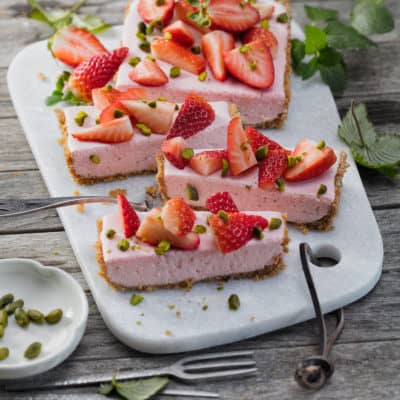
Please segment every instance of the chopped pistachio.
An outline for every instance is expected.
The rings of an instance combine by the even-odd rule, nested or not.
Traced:
[[[244,8],[246,4],[247,3],[243,0],[242,0],[239,2],[240,6],[240,7]]]
[[[147,103],[149,107],[154,108],[158,107],[157,106],[157,105],[156,101],[151,101]]]
[[[143,40],[143,41],[139,43],[139,48],[143,51],[149,53],[150,51],[150,42],[146,41],[148,40]]]
[[[195,46],[191,48],[191,51],[195,54],[199,54],[201,53],[201,49],[200,46]]]
[[[157,100],[162,102],[166,102],[167,100],[167,98],[163,97],[158,97]]]
[[[114,118],[118,119],[119,118],[123,117],[125,114],[122,110],[116,109],[115,109],[113,114]]]
[[[326,147],[326,144],[324,140],[322,140],[317,144],[316,148],[321,150]]]
[[[252,189],[252,185],[246,184],[245,187],[246,190],[250,191]]]
[[[253,4],[257,2],[257,0],[248,0],[248,3]]]
[[[257,68],[257,61],[256,61],[252,59],[249,62],[249,64],[250,70],[255,71]]]
[[[285,189],[285,182],[283,178],[278,178],[275,182],[280,192],[283,192]]]
[[[134,67],[138,64],[140,63],[141,59],[140,57],[136,56],[131,58],[130,58],[128,62],[128,64],[132,66],[133,67]]]
[[[169,304],[168,307],[169,310],[174,310],[176,306],[173,304]]]
[[[180,76],[181,72],[180,68],[176,66],[172,66],[170,70],[170,74],[169,74],[171,78],[175,78]]]
[[[187,160],[191,159],[194,155],[194,152],[192,148],[185,148],[182,152],[181,154],[183,158]]]
[[[100,124],[100,118],[98,117],[96,117],[95,121],[96,125]]]
[[[247,150],[248,146],[248,142],[247,141],[242,143],[241,142],[240,149],[243,151]]]
[[[208,305],[203,305],[202,309],[203,311],[207,311],[208,309]]]
[[[327,186],[323,184],[320,184],[319,189],[318,187],[317,195],[319,196],[325,194],[327,191]]]
[[[113,89],[112,85],[109,84],[105,86],[105,89],[109,91],[111,91]]]
[[[225,285],[221,284],[217,287],[217,291],[223,291],[224,290],[224,286]]]
[[[170,242],[166,240],[162,240],[154,250],[157,255],[163,255],[171,248],[171,244]]]
[[[199,224],[194,227],[194,232],[198,234],[202,234],[206,232],[207,230],[207,228],[203,225]]]
[[[201,72],[198,76],[199,81],[205,81],[205,78],[206,80],[208,73],[207,75],[207,71],[202,71],[204,72]]]
[[[74,120],[78,126],[82,127],[86,118],[88,117],[88,114],[82,110],[78,112],[75,117]]]
[[[269,151],[268,145],[264,145],[259,147],[258,147],[255,154],[257,161],[261,161],[266,158],[266,157],[268,153],[268,149]]]
[[[226,177],[229,173],[229,164],[228,160],[224,159],[222,159],[222,168],[221,175],[222,177]]]
[[[218,215],[220,219],[226,223],[230,222],[229,221],[229,217],[227,213],[225,211],[221,210],[219,212],[218,210]]]
[[[268,29],[269,27],[269,20],[267,19],[263,19],[261,22],[261,27],[264,29]]]
[[[137,122],[136,127],[142,134],[142,135],[146,136],[150,136],[151,134],[151,129],[146,125],[142,123],[138,123]]]
[[[269,230],[275,230],[279,228],[282,224],[282,220],[279,218],[271,218],[271,220],[269,222]]]
[[[257,226],[254,226],[253,231],[253,236],[258,239],[260,240],[263,239],[264,235],[263,231]]]
[[[297,157],[291,156],[293,155],[288,155],[288,168],[293,168],[296,164],[298,162]]]
[[[243,54],[247,52],[250,48],[250,46],[248,45],[243,45],[239,47],[239,48],[240,53],[244,53]]]
[[[287,23],[288,21],[288,14],[285,12],[278,15],[277,20],[278,22],[283,23]]]
[[[93,154],[89,156],[90,161],[95,164],[99,164],[101,161],[99,156],[95,154]]]
[[[165,1],[166,0],[156,0],[156,4],[157,6],[161,6],[164,5]]]
[[[136,325],[140,326],[142,323],[142,322],[138,320],[137,322],[136,320]]]
[[[175,111],[178,111],[179,109],[179,105],[177,104],[175,104]]]
[[[136,34],[136,37],[139,39],[144,41],[145,39],[146,41],[146,34],[142,32],[138,31]]]
[[[144,59],[148,59],[147,60],[155,62],[156,60],[153,56],[149,55],[148,55],[144,57],[146,58]]]
[[[168,40],[171,40],[172,39],[172,35],[171,32],[165,32],[164,34],[164,38]]]
[[[237,294],[231,294],[228,300],[229,309],[235,311],[239,309],[240,305],[240,300]]]
[[[140,23],[139,21],[137,28],[138,26],[138,31],[142,33],[145,33],[146,31],[146,25],[142,20]]]
[[[122,251],[127,251],[129,249],[130,245],[128,240],[124,238],[125,239],[121,239],[117,244],[117,248]]]
[[[0,361],[4,360],[4,359],[8,358],[9,354],[9,349],[6,347],[0,347]]]
[[[136,306],[140,304],[144,299],[144,297],[138,294],[132,294],[131,298],[130,299],[130,303],[132,306]]]
[[[116,232],[114,229],[108,229],[106,233],[106,237],[109,239],[111,239],[115,236]]]
[[[194,201],[198,201],[199,199],[198,191],[197,190],[193,185],[189,184],[187,184],[186,189],[186,194],[188,199]]]
[[[150,35],[153,34],[154,30],[154,25],[155,27],[154,23],[150,23],[146,28],[146,35]]]

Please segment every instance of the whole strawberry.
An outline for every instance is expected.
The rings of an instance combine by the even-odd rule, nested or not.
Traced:
[[[94,56],[78,65],[72,73],[68,82],[67,87],[70,92],[79,99],[86,102],[90,102],[92,99],[92,89],[99,88],[105,86],[112,78],[129,52],[127,47],[121,47],[108,54],[99,54]]]

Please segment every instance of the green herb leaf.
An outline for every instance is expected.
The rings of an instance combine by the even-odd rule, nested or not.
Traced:
[[[328,46],[338,49],[362,49],[366,48],[377,45],[367,37],[363,35],[352,27],[337,21],[331,21],[325,29],[326,35],[326,39]]]
[[[314,54],[325,47],[327,38],[325,31],[315,26],[307,25],[305,28],[306,39],[305,42],[305,54]]]
[[[337,11],[332,9],[315,7],[305,5],[305,11],[309,19],[313,21],[323,21],[336,20],[338,15]]]
[[[88,30],[91,32],[96,34],[101,32],[111,27],[111,25],[107,23],[102,19],[99,17],[91,15],[83,15],[73,14],[72,17],[72,24],[80,28],[83,28]]]
[[[118,382],[114,385],[118,394],[122,397],[127,400],[145,400],[149,399],[162,390],[169,383],[169,379],[165,377],[154,377],[154,378],[135,380],[122,383]]]
[[[382,134],[378,135],[368,117],[365,105],[361,104],[355,107],[352,103],[349,111],[343,119],[338,132],[340,137],[349,147],[356,162],[365,167],[375,169],[392,179],[396,177],[398,173],[398,167],[400,164],[400,135],[390,134]]]
[[[345,64],[341,62],[333,65],[327,65],[319,64],[319,68],[321,79],[329,86],[331,90],[334,95],[341,95],[345,88],[347,79],[347,75],[346,68]]]
[[[395,26],[394,20],[388,9],[381,2],[367,1],[358,2],[352,11],[351,20],[351,25],[360,32],[365,35],[378,34],[386,33],[392,31]]]
[[[317,57],[313,57],[308,63],[301,63],[297,66],[296,71],[302,78],[304,80],[306,80],[312,77],[318,70],[318,61]]]
[[[100,394],[107,396],[111,394],[114,390],[115,389],[113,384],[111,383],[109,384],[102,384],[98,390]]]
[[[293,39],[291,43],[291,51],[292,63],[295,68],[304,58],[305,56],[305,46],[304,42],[298,39]]]
[[[318,58],[318,63],[327,66],[335,65],[339,63],[344,63],[343,57],[341,53],[340,53],[334,49],[329,47],[326,47],[320,51]]]

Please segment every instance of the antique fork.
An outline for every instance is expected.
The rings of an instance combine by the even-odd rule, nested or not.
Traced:
[[[235,377],[244,376],[255,373],[257,370],[255,361],[248,358],[254,355],[254,351],[234,351],[232,352],[209,353],[186,357],[167,367],[140,371],[120,370],[116,376],[119,381],[132,379],[153,377],[158,376],[169,376],[185,382],[196,382],[209,379],[219,379],[229,377]],[[109,373],[85,377],[54,381],[42,384],[36,379],[32,381],[14,383],[6,385],[6,391],[15,391],[39,389],[53,389],[72,386],[77,387],[110,382],[111,378]]]
[[[22,215],[47,209],[56,208],[87,203],[93,203],[106,202],[117,203],[117,198],[106,196],[72,196],[70,197],[60,197],[36,199],[0,199],[0,217],[12,217]],[[146,199],[141,203],[131,202],[132,206],[138,211],[146,211],[152,208],[151,202]]]

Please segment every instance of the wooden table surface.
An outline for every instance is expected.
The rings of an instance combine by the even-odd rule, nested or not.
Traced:
[[[374,290],[362,300],[346,308],[346,327],[333,352],[333,357],[336,362],[336,372],[330,383],[320,392],[310,393],[298,387],[293,378],[295,367],[299,361],[317,351],[317,323],[311,321],[252,339],[218,348],[220,350],[255,349],[259,374],[242,380],[206,383],[197,387],[219,392],[224,399],[234,400],[273,399],[396,399],[400,398],[400,250],[400,180],[394,183],[376,173],[363,169],[359,169],[384,240],[385,258],[382,278]],[[130,349],[116,340],[107,329],[94,303],[56,212],[50,211],[33,217],[1,222],[0,227],[0,258],[24,257],[34,259],[46,265],[59,267],[70,273],[83,287],[89,300],[90,310],[86,333],[79,347],[69,360],[45,375],[49,381],[58,377],[75,377],[91,372],[113,372],[117,367],[128,366],[138,369],[162,366],[179,357],[146,355]],[[48,194],[11,102],[6,83],[7,67],[16,53],[31,42],[47,38],[51,32],[46,26],[26,18],[29,8],[24,0],[0,0],[0,198],[23,198],[44,197]],[[347,54],[349,83],[343,96],[335,100],[342,115],[346,111],[352,98],[366,103],[372,119],[380,131],[400,132],[400,43],[398,31],[378,37],[379,47]],[[104,397],[97,394],[97,387],[73,388],[16,394],[7,392],[0,385],[0,399],[95,399]],[[121,24],[125,0],[89,0],[82,12],[100,15],[113,24]],[[304,1],[292,0],[294,17],[301,23],[305,22],[303,7],[305,3],[338,9],[347,17],[354,1],[347,0]],[[398,0],[387,0],[387,4],[394,15],[398,26],[400,20],[400,4]],[[72,5],[71,1],[42,1],[47,5]],[[183,386],[172,382],[171,387]]]

